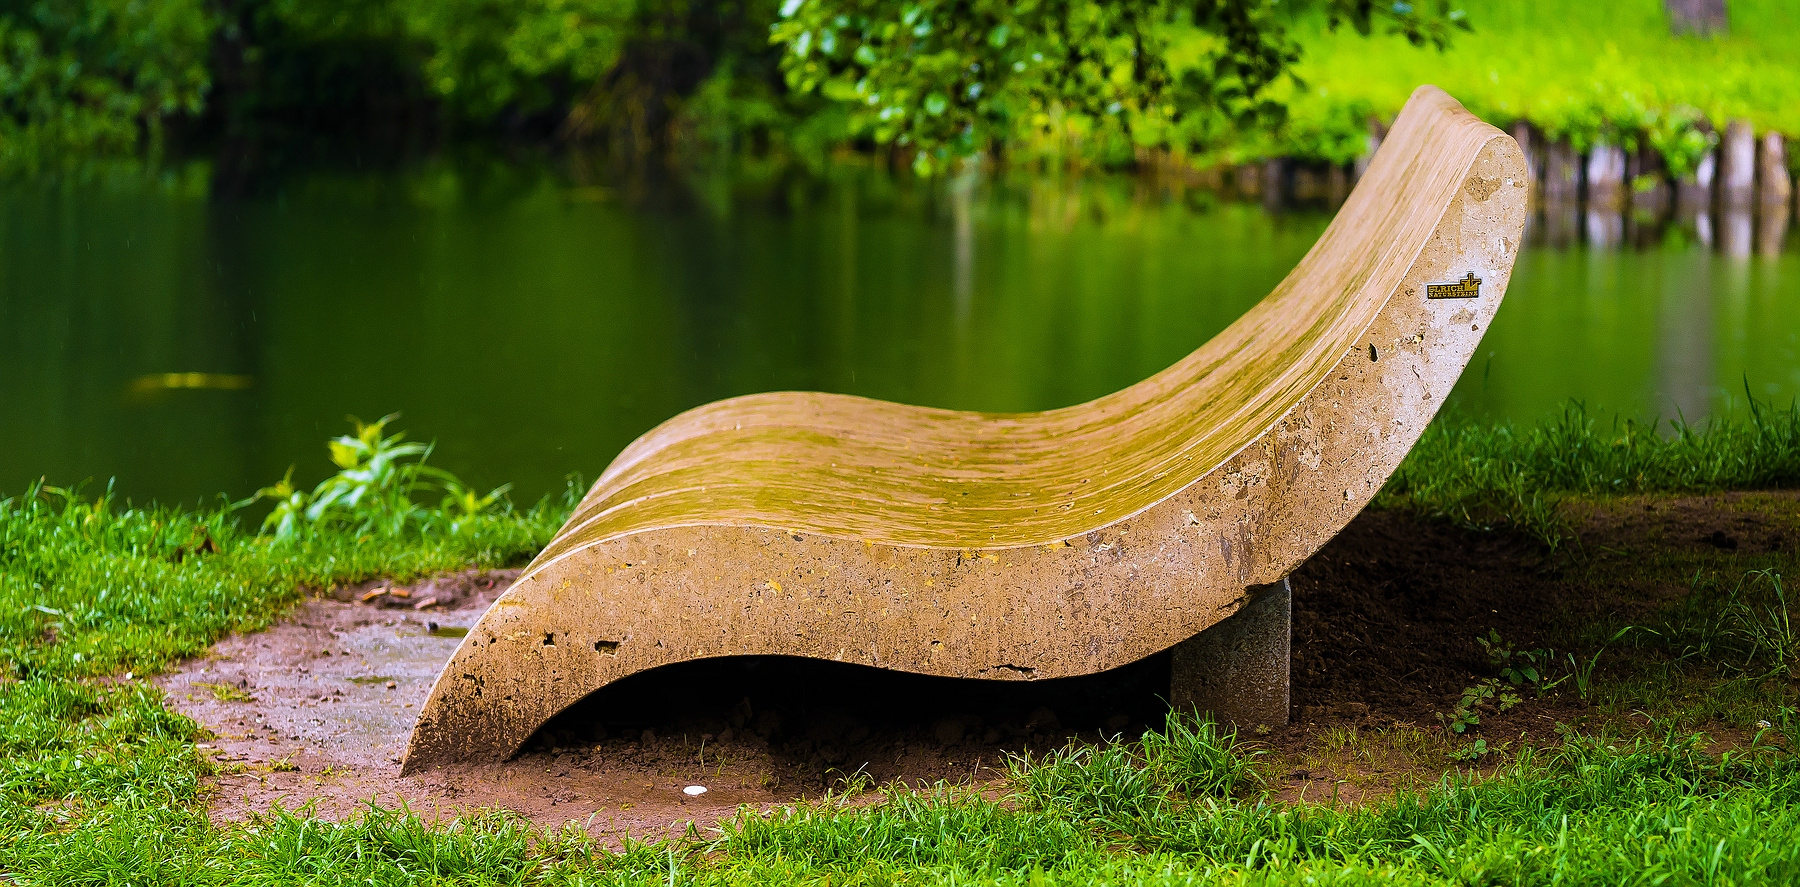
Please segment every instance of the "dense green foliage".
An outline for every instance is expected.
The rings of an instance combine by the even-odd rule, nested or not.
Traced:
[[[1582,149],[1601,141],[1655,150],[1677,178],[1690,170],[1728,118],[1747,117],[1759,128],[1798,134],[1800,15],[1778,0],[1735,0],[1727,37],[1674,37],[1658,0],[1614,4],[1463,2],[1379,4],[1366,0],[1131,0],[1037,0],[1023,4],[926,0],[442,0],[246,0],[215,4],[194,0],[37,0],[0,5],[0,163],[16,168],[132,150],[180,119],[194,144],[246,138],[276,145],[327,134],[353,142],[508,131],[535,138],[600,136],[626,152],[727,150],[820,156],[832,147],[894,145],[923,172],[984,151],[1007,159],[1130,165],[1154,150],[1203,166],[1280,155],[1347,163],[1365,150],[1369,121],[1391,118],[1417,83],[1436,82],[1496,124],[1524,119]]]
[[[11,0],[0,4],[0,166],[36,167],[58,154],[71,151],[97,155],[134,149],[146,133],[154,140],[168,117],[197,114],[203,107],[211,80],[207,64],[208,43],[217,21],[205,0]]]
[[[1208,150],[1238,131],[1278,126],[1285,110],[1267,92],[1302,54],[1287,32],[1287,11],[1277,3],[1263,0],[1133,0],[1037,0],[1033,2],[942,2],[906,0],[788,0],[773,35],[788,51],[783,61],[789,84],[802,93],[817,91],[851,108],[852,132],[875,141],[917,146],[915,168],[925,174],[953,159],[1014,144],[1066,146],[1064,153],[1126,163],[1141,149]],[[1443,48],[1451,25],[1463,20],[1441,0],[1428,15],[1409,4],[1375,4],[1364,0],[1328,0],[1322,13],[1330,28],[1347,19],[1364,35],[1380,22],[1414,43]]]
[[[395,502],[398,486],[365,485],[363,496],[344,501],[359,478],[372,484],[375,451],[415,466],[422,453],[371,425],[333,447],[341,472],[302,503],[335,503],[281,535],[246,532],[238,506],[193,510],[147,508],[40,486],[0,502],[0,786],[0,876],[20,884],[124,883],[631,884],[820,883],[1092,884],[1129,883],[1776,883],[1800,878],[1800,722],[1764,693],[1751,706],[1774,726],[1731,753],[1711,754],[1707,738],[1667,729],[1630,738],[1571,735],[1553,749],[1519,749],[1497,773],[1451,772],[1433,788],[1356,808],[1272,802],[1257,751],[1211,725],[1172,720],[1163,731],[1014,762],[1012,798],[999,800],[948,787],[919,791],[894,787],[874,806],[827,801],[739,814],[718,832],[609,852],[574,833],[546,834],[500,814],[433,826],[405,813],[375,809],[355,822],[331,823],[280,810],[241,827],[207,824],[197,726],[170,711],[142,675],[199,652],[225,632],[264,625],[306,587],[524,559],[545,542],[578,494],[517,511],[498,503],[469,513]],[[1432,430],[1389,495],[1413,495],[1423,471],[1449,469],[1470,457],[1518,463],[1480,471],[1541,477],[1549,488],[1582,491],[1722,488],[1793,480],[1792,411],[1666,438],[1623,441],[1573,413],[1561,423],[1526,432],[1452,424]],[[1788,613],[1778,580],[1760,573],[1717,595],[1695,595],[1642,635],[1669,648],[1673,668],[1715,667],[1753,695],[1769,673],[1790,681],[1796,656],[1791,623],[1772,621],[1771,601]]]
[[[566,92],[598,81],[619,62],[637,5],[633,0],[388,0],[384,2],[269,0],[256,7],[252,19],[266,29],[280,28],[295,43],[368,42],[389,41],[427,90],[458,115],[485,120],[511,107],[529,111],[544,108]]]

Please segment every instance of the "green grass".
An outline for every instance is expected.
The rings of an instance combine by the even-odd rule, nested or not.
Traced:
[[[495,884],[953,883],[972,884],[1148,883],[1359,883],[1397,879],[1405,883],[1733,883],[1789,881],[1800,876],[1800,773],[1792,756],[1764,747],[1718,757],[1704,752],[1705,738],[1674,735],[1625,741],[1576,738],[1551,751],[1529,752],[1491,776],[1452,773],[1429,790],[1354,809],[1191,796],[1149,769],[1131,745],[1107,746],[1091,757],[1060,756],[1028,769],[1022,794],[1006,803],[955,789],[895,790],[873,807],[819,803],[741,814],[716,834],[607,852],[575,834],[550,835],[499,815],[432,827],[403,813],[379,810],[338,825],[279,810],[245,827],[208,828],[195,808],[197,767],[182,727],[141,691],[131,690],[79,737],[33,736],[26,741],[74,740],[36,753],[64,766],[32,783],[9,764],[0,822],[10,840],[0,848],[0,868],[22,883],[450,883]],[[138,768],[97,746],[131,744]],[[50,805],[25,803],[30,793],[67,800]]]
[[[501,504],[442,520],[303,522],[282,538],[251,533],[243,510],[149,508],[39,486],[0,502],[0,881],[21,884],[831,884],[1772,883],[1800,879],[1800,745],[1789,590],[1771,573],[1696,579],[1693,594],[1606,649],[1592,687],[1603,712],[1654,711],[1660,726],[1624,736],[1612,720],[1548,746],[1511,748],[1476,771],[1445,762],[1442,780],[1357,807],[1275,801],[1270,759],[1235,735],[1181,720],[1156,733],[1015,762],[1007,798],[947,787],[919,791],[891,786],[873,806],[835,798],[736,816],[718,831],[609,851],[574,833],[550,834],[500,814],[435,825],[389,809],[339,824],[280,809],[246,825],[208,825],[198,726],[169,710],[143,676],[200,651],[225,632],[262,627],[309,587],[523,561],[545,542],[572,504],[570,496],[518,510]],[[1796,412],[1762,410],[1752,417],[1662,436],[1591,421],[1577,410],[1544,427],[1517,429],[1451,421],[1434,425],[1381,502],[1479,524],[1542,528],[1533,515],[1574,497],[1791,485],[1800,477]],[[1695,726],[1713,717],[1731,725],[1770,721],[1717,755]],[[1651,657],[1631,668],[1623,652]]]
[[[1800,9],[1782,0],[1731,0],[1731,34],[1715,38],[1674,37],[1660,0],[1621,0],[1617,2],[1460,0],[1474,31],[1457,35],[1452,50],[1442,53],[1381,34],[1366,39],[1345,28],[1332,34],[1318,21],[1303,17],[1294,34],[1306,50],[1296,71],[1308,88],[1291,93],[1292,133],[1276,149],[1345,162],[1359,153],[1368,117],[1391,120],[1415,86],[1430,82],[1445,89],[1481,117],[1502,125],[1523,119],[1583,150],[1598,139],[1632,145],[1646,139],[1679,164],[1706,145],[1686,137],[1687,122],[1702,117],[1721,130],[1729,119],[1747,118],[1757,130],[1800,134]]]
[[[280,540],[246,531],[232,506],[203,510],[132,506],[104,493],[90,501],[66,490],[37,485],[21,496],[0,501],[0,680],[97,678],[127,671],[150,672],[200,652],[225,632],[259,629],[299,597],[301,588],[323,589],[383,575],[404,580],[436,571],[524,562],[547,542],[571,505],[568,499],[544,501],[526,511],[501,510],[463,518],[455,533],[438,524],[387,534],[360,532],[356,526],[330,526]]]
[[[1676,422],[1600,421],[1576,404],[1556,419],[1524,428],[1509,423],[1487,424],[1448,414],[1432,424],[1377,498],[1376,507],[1403,508],[1481,528],[1508,526],[1533,536],[1554,549],[1570,532],[1562,504],[1570,500],[1647,493],[1703,493],[1736,490],[1800,487],[1800,405],[1778,410],[1752,400],[1745,414],[1717,418],[1699,426]]]

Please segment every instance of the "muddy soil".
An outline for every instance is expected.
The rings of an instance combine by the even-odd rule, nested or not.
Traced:
[[[857,773],[876,784],[950,782],[999,789],[1007,758],[1158,726],[1166,712],[1168,659],[1161,655],[1099,676],[1027,683],[940,679],[779,657],[718,660],[667,667],[606,688],[549,723],[516,759],[498,766],[446,768],[401,778],[398,763],[414,719],[443,661],[517,571],[455,573],[403,590],[378,581],[314,596],[267,632],[227,638],[210,654],[161,679],[175,706],[217,734],[206,744],[218,764],[214,817],[237,821],[281,803],[333,818],[352,815],[371,801],[434,815],[503,807],[550,826],[574,820],[598,835],[656,835],[694,823],[704,829],[743,805],[761,808],[819,795]],[[1559,553],[1504,533],[1475,533],[1393,512],[1366,512],[1294,574],[1293,725],[1256,738],[1281,760],[1301,760],[1326,736],[1350,730],[1436,733],[1462,690],[1494,670],[1475,638],[1493,630],[1520,649],[1563,646],[1584,622],[1638,618],[1686,592],[1685,577],[1622,571],[1620,582],[1592,582],[1609,558],[1642,560],[1647,550],[1689,549],[1733,560],[1741,554],[1793,553],[1800,536],[1800,495],[1763,493],[1622,501],[1576,514],[1581,539]],[[1579,703],[1558,694],[1484,720],[1481,730],[1495,737],[1550,740],[1556,724],[1582,715]],[[1284,796],[1319,798],[1339,790],[1343,774],[1295,769],[1276,788]],[[1357,793],[1380,792],[1410,775],[1364,772]]]

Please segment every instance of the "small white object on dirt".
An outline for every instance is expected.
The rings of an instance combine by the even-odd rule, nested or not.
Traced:
[[[697,785],[690,785],[683,788],[683,793],[689,796],[698,796],[706,793],[708,790],[705,786]]]

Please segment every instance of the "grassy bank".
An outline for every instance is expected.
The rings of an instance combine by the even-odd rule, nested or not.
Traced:
[[[1633,148],[1641,144],[1661,150],[1675,172],[1688,170],[1707,141],[1689,135],[1701,120],[1721,131],[1729,119],[1748,119],[1757,132],[1800,133],[1800,11],[1778,0],[1733,0],[1729,35],[1708,38],[1672,36],[1663,4],[1654,0],[1593,4],[1571,2],[1517,3],[1471,0],[1463,3],[1475,30],[1459,36],[1451,51],[1439,53],[1390,36],[1360,37],[1307,21],[1295,34],[1307,49],[1296,72],[1308,87],[1291,95],[1292,132],[1269,148],[1347,162],[1359,153],[1367,118],[1391,119],[1418,83],[1433,83],[1448,91],[1481,117],[1502,126],[1521,119],[1583,151],[1600,140]]]
[[[1517,692],[1576,693],[1593,704],[1554,741],[1476,755],[1465,737],[1443,733],[1430,786],[1351,806],[1278,800],[1272,792],[1278,762],[1254,741],[1179,722],[1148,736],[1015,762],[1010,797],[996,799],[955,789],[893,790],[873,806],[824,800],[740,815],[717,832],[609,851],[574,832],[547,834],[502,814],[434,826],[393,810],[338,824],[280,811],[243,827],[207,824],[203,738],[142,676],[205,650],[221,633],[264,626],[308,587],[527,560],[573,505],[569,496],[528,507],[420,505],[423,474],[392,470],[350,509],[332,510],[355,479],[377,480],[375,454],[337,451],[341,474],[312,491],[272,490],[278,509],[262,535],[240,508],[165,509],[38,486],[0,502],[0,872],[16,884],[441,883],[503,884],[908,883],[1537,883],[1778,882],[1800,878],[1800,656],[1777,572],[1795,573],[1793,546],[1750,558],[1711,549],[1608,561],[1565,550],[1558,562],[1578,585],[1661,577],[1694,590],[1632,623],[1570,626],[1570,636],[1590,635]],[[1383,496],[1380,507],[1476,525],[1567,533],[1572,510],[1633,495],[1793,486],[1800,478],[1800,413],[1790,409],[1670,435],[1570,415],[1526,430],[1451,421],[1434,426]],[[1723,744],[1695,733],[1702,728],[1734,734]]]
[[[1776,409],[1753,400],[1746,414],[1719,418],[1699,427],[1679,422],[1599,418],[1572,404],[1560,417],[1532,426],[1482,423],[1451,415],[1434,422],[1376,500],[1376,507],[1403,508],[1477,528],[1508,527],[1530,535],[1554,549],[1569,533],[1563,504],[1572,500],[1649,493],[1696,493],[1800,487],[1800,406]]]

